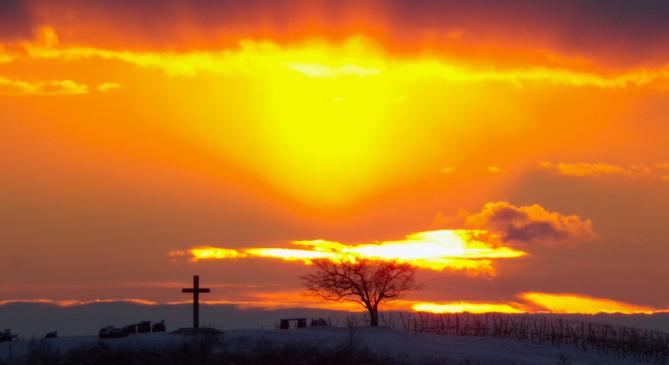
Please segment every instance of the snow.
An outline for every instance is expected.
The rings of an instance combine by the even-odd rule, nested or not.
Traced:
[[[571,346],[556,347],[551,345],[532,342],[490,338],[439,335],[410,332],[385,328],[360,327],[354,330],[353,339],[354,346],[367,347],[375,352],[417,361],[428,359],[477,360],[484,364],[502,364],[552,365],[560,363],[568,363],[574,365],[598,365],[639,364],[636,361],[605,354],[593,350],[587,351]],[[223,344],[229,348],[251,348],[258,340],[279,345],[291,343],[316,344],[323,346],[336,346],[350,342],[351,334],[348,328],[328,327],[309,327],[309,328],[289,330],[227,330],[222,337]],[[165,333],[137,334],[127,338],[100,340],[95,336],[73,336],[46,340],[54,349],[58,349],[62,352],[84,345],[93,345],[101,341],[113,347],[174,346],[190,340],[189,336],[174,335]],[[16,359],[26,352],[30,345],[30,340],[19,340],[11,342],[0,343],[0,360]]]

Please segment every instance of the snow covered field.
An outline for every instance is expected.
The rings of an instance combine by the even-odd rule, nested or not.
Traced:
[[[28,339],[32,337],[41,338],[48,332],[57,330],[61,336],[74,336],[96,334],[102,328],[109,325],[118,327],[147,320],[155,322],[165,320],[169,330],[192,325],[191,304],[167,305],[145,305],[123,302],[105,302],[67,307],[36,303],[16,303],[0,305],[0,330],[10,329],[24,339]],[[278,325],[279,318],[293,318],[297,317],[330,319],[334,324],[343,325],[347,317],[358,316],[361,320],[363,316],[353,313],[318,309],[298,308],[268,310],[254,309],[242,309],[232,305],[211,305],[203,304],[201,308],[201,324],[227,330],[236,329],[271,329]],[[601,314],[596,316],[586,315],[558,315],[557,317],[580,322],[601,323],[669,332],[669,314],[645,315]],[[391,312],[383,312],[383,316],[396,315]],[[543,314],[539,317],[556,317]]]
[[[220,346],[228,348],[251,349],[261,343],[283,345],[292,343],[317,345],[323,347],[333,347],[348,343],[353,339],[354,346],[366,347],[378,354],[385,354],[415,362],[431,359],[436,360],[473,360],[483,364],[545,365],[566,364],[600,365],[639,364],[632,359],[626,359],[604,354],[593,350],[587,351],[570,346],[555,347],[547,344],[490,338],[466,337],[425,334],[382,328],[359,327],[353,333],[346,328],[324,327],[311,327],[309,328],[285,331],[277,330],[227,330],[222,337]],[[113,347],[150,347],[177,346],[190,339],[190,337],[161,333],[155,334],[135,335],[127,338],[107,340],[102,341]],[[95,345],[99,340],[94,336],[73,336],[45,340],[52,348],[65,352],[83,345]],[[27,352],[30,346],[30,341],[25,339],[12,342],[0,343],[0,359],[5,361],[18,358]]]

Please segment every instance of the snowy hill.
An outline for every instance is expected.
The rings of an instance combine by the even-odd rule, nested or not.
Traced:
[[[586,365],[597,365],[636,364],[640,362],[590,350],[586,351],[572,346],[557,347],[534,342],[463,336],[436,335],[381,328],[362,327],[352,330],[346,328],[326,327],[312,327],[308,328],[284,331],[278,330],[230,330],[225,332],[216,346],[219,350],[254,351],[260,346],[267,348],[274,346],[312,346],[322,348],[331,348],[353,344],[353,348],[360,349],[368,348],[372,353],[399,359],[407,363],[463,363],[466,359],[478,364],[553,365],[557,364]],[[155,334],[136,335],[126,338],[101,341],[114,349],[159,348],[177,347],[192,340],[187,336],[159,333]],[[52,350],[57,350],[61,353],[84,346],[96,345],[100,341],[94,336],[79,336],[42,340]],[[15,360],[26,354],[36,343],[29,340],[0,343],[0,362]]]

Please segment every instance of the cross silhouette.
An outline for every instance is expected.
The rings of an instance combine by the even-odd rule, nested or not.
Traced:
[[[211,289],[207,288],[199,288],[199,275],[193,275],[193,288],[183,288],[182,291],[184,293],[193,293],[193,330],[196,331],[199,327],[199,293],[209,293]]]

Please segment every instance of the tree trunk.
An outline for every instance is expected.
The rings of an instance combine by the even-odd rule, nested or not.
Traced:
[[[379,316],[378,309],[376,308],[368,308],[370,316],[370,326],[373,327],[378,327],[379,325]]]

